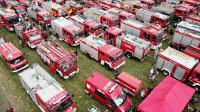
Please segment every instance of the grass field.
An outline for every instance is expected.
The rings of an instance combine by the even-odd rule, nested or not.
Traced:
[[[59,75],[55,73],[51,75],[71,94],[74,94],[74,98],[73,98],[77,107],[78,112],[86,112],[88,108],[92,105],[94,105],[102,111],[108,110],[97,101],[90,97],[85,93],[83,87],[85,78],[86,79],[93,71],[99,72],[110,78],[114,78],[114,72],[109,71],[102,66],[97,62],[94,60],[90,59],[80,51],[78,47],[77,48],[73,48],[67,45],[66,43],[62,42],[57,42],[70,52],[72,49],[76,49],[78,52],[79,59],[78,60],[78,64],[80,68],[80,71],[75,77],[68,80],[64,80],[58,76]],[[39,110],[31,98],[25,91],[20,82],[18,75],[11,72],[3,61],[3,60],[0,59],[0,80],[1,78],[0,84],[3,88],[8,96],[8,97],[16,112],[38,112]],[[160,74],[157,78],[157,80],[155,83],[151,83],[148,78],[149,72],[154,62],[153,57],[153,53],[142,62],[139,61],[134,59],[126,59],[126,64],[120,70],[125,71],[137,77],[143,81],[143,86],[152,88],[156,86],[164,77]],[[45,65],[37,54],[36,51],[31,49],[27,47],[23,48],[20,45],[15,33],[11,33],[4,29],[5,28],[0,27],[0,35],[4,36],[8,42],[9,41],[10,41],[25,53],[25,56],[28,60],[30,64],[37,63],[39,63],[44,69],[48,71],[47,66]],[[133,104],[137,106],[141,101],[138,94],[138,96],[132,97],[132,100]],[[166,49],[168,41],[166,41],[162,47]],[[200,105],[196,105],[199,106],[200,108]]]

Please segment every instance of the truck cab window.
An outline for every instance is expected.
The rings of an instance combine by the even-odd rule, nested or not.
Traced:
[[[96,94],[101,97],[101,98],[106,99],[105,95],[100,92],[97,90],[95,90],[95,94]]]

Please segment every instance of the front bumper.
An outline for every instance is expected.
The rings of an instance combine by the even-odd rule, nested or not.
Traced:
[[[24,66],[19,69],[11,71],[14,73],[18,72],[28,67],[30,65],[28,64]]]

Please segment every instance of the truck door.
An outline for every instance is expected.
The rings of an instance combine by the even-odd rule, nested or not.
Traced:
[[[51,73],[55,72],[57,68],[58,68],[56,63],[51,63],[53,64],[49,64],[49,68],[50,72]]]

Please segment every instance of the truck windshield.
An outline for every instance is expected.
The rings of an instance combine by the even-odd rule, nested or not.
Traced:
[[[11,17],[7,19],[8,23],[11,24],[15,24],[19,22],[18,17]]]
[[[75,34],[74,35],[73,37],[75,38],[78,38],[83,36],[83,32],[80,32]]]
[[[24,8],[20,8],[16,10],[18,13],[26,12]]]
[[[109,23],[111,25],[116,25],[118,21],[119,20],[110,20]]]
[[[64,71],[68,68],[76,64],[77,62],[78,61],[75,60],[71,61],[71,62],[66,64],[66,65],[60,67],[60,70],[63,71]]]
[[[39,32],[32,32],[32,33],[27,36],[29,36],[29,40],[32,41],[37,40],[41,38],[41,36]]]
[[[118,61],[119,59],[123,58],[124,54],[123,53],[119,53],[121,54],[119,55],[115,57],[114,56],[114,61]]]
[[[15,64],[25,59],[23,58],[25,57],[21,56],[17,58],[10,61],[8,62],[11,64]]]
[[[45,15],[44,18],[44,20],[50,20],[51,18],[51,16],[49,15]]]
[[[66,13],[65,9],[60,9],[59,12],[62,16],[65,15],[66,15]]]
[[[73,102],[71,98],[68,98],[68,99],[64,101],[56,107],[54,108],[52,112],[64,112],[70,105],[71,107],[71,105]]]
[[[113,100],[117,107],[118,105],[118,107],[121,106],[126,102],[127,98],[126,94],[123,92],[121,92],[119,96],[118,96]]]

